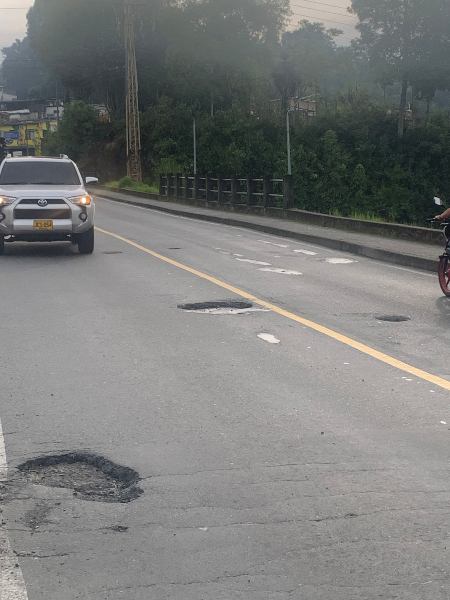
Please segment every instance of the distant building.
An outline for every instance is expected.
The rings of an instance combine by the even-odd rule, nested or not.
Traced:
[[[62,105],[56,106],[55,101],[32,101],[0,100],[0,137],[5,139],[8,152],[13,155],[41,155],[41,142],[49,132],[57,131],[58,113],[61,118],[65,109]]]
[[[92,104],[89,106],[92,106],[98,114],[101,121],[110,121],[110,115],[109,110],[106,105],[98,104]]]
[[[288,99],[288,108],[291,112],[293,118],[297,117],[308,123],[312,122],[316,116],[317,112],[316,100],[301,99],[300,101],[297,97],[292,97]],[[272,112],[279,115],[281,112],[281,99],[270,100]]]
[[[3,86],[0,86],[0,102],[8,102],[12,101],[17,100],[17,96],[10,94],[6,92],[5,91]]]

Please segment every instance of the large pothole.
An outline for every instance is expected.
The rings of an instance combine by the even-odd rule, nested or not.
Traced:
[[[249,312],[268,310],[261,308],[254,308],[252,303],[248,301],[234,300],[226,300],[222,301],[209,301],[197,303],[181,304],[177,307],[187,312],[218,314],[241,314]]]
[[[138,473],[131,468],[118,465],[101,456],[85,453],[69,453],[61,455],[47,456],[27,461],[18,467],[19,471],[32,483],[49,487],[71,489],[76,497],[85,500],[112,503],[126,503],[138,498],[143,492],[137,485],[140,479]]]
[[[408,316],[398,315],[375,315],[375,319],[379,321],[394,322],[406,322],[412,319]]]

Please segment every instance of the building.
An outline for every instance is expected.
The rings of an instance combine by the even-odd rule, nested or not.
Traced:
[[[42,141],[49,132],[53,132],[57,130],[58,119],[63,115],[64,107],[60,105],[56,105],[55,101],[13,101],[0,101],[0,137],[5,138],[8,153],[16,156],[25,155],[40,155]]]
[[[309,100],[308,98],[300,99],[296,97],[290,97],[288,100],[288,109],[291,115],[291,119],[300,119],[309,124],[313,122],[317,113],[317,104],[315,100]],[[271,109],[273,113],[280,114],[282,109],[280,99],[270,100]]]
[[[0,86],[0,102],[8,102],[12,101],[17,100],[17,96],[10,94],[6,92],[5,91],[3,86]]]

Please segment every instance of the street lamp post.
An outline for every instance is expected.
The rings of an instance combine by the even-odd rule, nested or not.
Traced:
[[[197,153],[196,134],[196,121],[194,118],[193,123],[193,139],[194,159],[194,175],[198,174],[197,173]]]
[[[318,95],[319,94],[313,94],[306,97],[300,98],[293,106],[288,108],[286,114],[286,119],[287,141],[287,149],[288,171],[288,175],[292,175],[291,162],[290,136],[290,112],[293,112],[298,104],[302,101]]]

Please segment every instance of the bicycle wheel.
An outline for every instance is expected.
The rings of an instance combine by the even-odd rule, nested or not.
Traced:
[[[450,298],[450,271],[449,256],[444,256],[440,258],[438,275],[439,277],[439,281],[441,289],[446,296]]]

